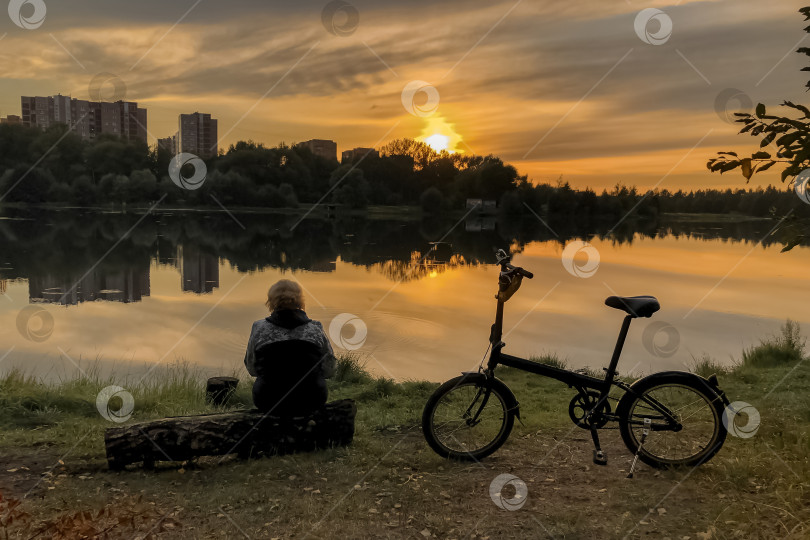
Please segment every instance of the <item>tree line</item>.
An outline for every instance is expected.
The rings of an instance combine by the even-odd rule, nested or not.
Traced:
[[[178,188],[168,176],[169,164],[173,156],[163,147],[150,147],[143,141],[131,142],[106,134],[91,141],[83,140],[59,123],[44,130],[3,123],[0,127],[0,194],[5,202],[32,204],[50,203],[95,206],[148,203],[163,199],[168,203],[196,206],[214,206],[214,199],[225,206],[296,207],[322,201],[360,209],[369,205],[418,205],[429,215],[464,209],[468,199],[496,200],[501,215],[539,215],[607,220],[654,217],[662,213],[738,213],[754,216],[768,216],[773,209],[785,212],[796,207],[796,199],[791,191],[777,188],[644,192],[622,185],[598,193],[591,189],[577,190],[561,180],[554,184],[534,184],[496,156],[438,153],[424,143],[408,139],[394,140],[376,151],[344,164],[315,155],[304,146],[281,144],[271,148],[252,141],[240,141],[206,162],[207,175],[201,189],[189,191]],[[795,211],[807,213],[810,206],[800,207]]]

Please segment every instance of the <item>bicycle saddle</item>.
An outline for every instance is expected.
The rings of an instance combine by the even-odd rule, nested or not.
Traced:
[[[605,301],[605,305],[617,309],[624,311],[633,317],[642,317],[649,318],[660,309],[660,305],[657,299],[652,296],[644,296],[626,297],[610,296]]]

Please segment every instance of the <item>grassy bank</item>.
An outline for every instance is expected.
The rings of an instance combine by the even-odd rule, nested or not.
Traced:
[[[478,465],[444,461],[427,449],[418,426],[422,407],[437,383],[397,382],[368,375],[359,356],[342,356],[336,378],[330,382],[330,398],[350,397],[358,401],[357,433],[353,446],[315,453],[247,461],[206,459],[144,471],[109,472],[104,459],[103,430],[112,425],[96,410],[96,394],[111,383],[126,387],[136,400],[132,422],[168,416],[213,412],[203,399],[204,379],[189,366],[172,366],[143,382],[102,380],[91,369],[86,377],[49,385],[13,371],[0,379],[0,538],[48,538],[92,536],[115,538],[573,538],[806,538],[810,532],[810,373],[798,327],[789,322],[780,334],[742,352],[738,365],[722,369],[709,358],[697,358],[693,369],[700,374],[719,373],[721,384],[732,399],[752,403],[761,413],[761,427],[752,439],[729,437],[724,448],[712,461],[695,470],[656,471],[644,466],[632,481],[625,478],[631,459],[615,431],[604,431],[604,445],[611,459],[607,468],[592,465],[589,433],[573,426],[566,414],[572,392],[561,384],[506,369],[498,371],[520,400],[523,420],[502,450]],[[490,481],[504,472],[525,480],[529,492],[526,506],[515,512],[500,510],[489,498]],[[250,407],[250,382],[244,379],[228,408]]]

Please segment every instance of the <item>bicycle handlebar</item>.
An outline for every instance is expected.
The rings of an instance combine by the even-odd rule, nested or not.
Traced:
[[[529,279],[531,279],[535,276],[532,272],[528,271],[521,267],[517,267],[507,263],[505,267],[512,271]]]
[[[511,264],[511,256],[502,249],[496,249],[496,257],[498,258],[498,262],[501,266],[503,271],[508,271],[513,272],[529,279],[533,279],[534,274],[520,267],[515,266]]]

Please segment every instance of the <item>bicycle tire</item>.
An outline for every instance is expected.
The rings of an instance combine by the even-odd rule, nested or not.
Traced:
[[[444,383],[432,394],[425,406],[422,418],[423,433],[429,446],[442,457],[465,461],[477,461],[490,455],[499,449],[508,438],[514,424],[516,403],[511,392],[504,383],[496,379],[487,380],[482,374],[459,376]],[[484,408],[488,407],[486,417],[477,424],[471,426],[463,414],[464,410],[480,406],[488,389],[489,393]],[[442,426],[437,425],[437,412],[443,412],[442,406],[446,403],[452,408],[456,404],[459,415],[450,410],[447,418]],[[448,437],[444,428],[453,421],[457,427],[448,434],[453,439],[454,444],[448,444]],[[488,435],[486,431],[492,431],[492,436]],[[476,433],[471,432],[480,426]],[[475,402],[477,395],[480,401]]]
[[[638,451],[643,419],[647,417],[664,419],[653,400],[675,414],[682,427],[678,430],[652,429],[638,454],[641,461],[656,468],[667,468],[675,466],[697,466],[710,460],[722,447],[727,433],[722,421],[724,406],[722,399],[705,380],[693,374],[682,372],[668,372],[653,375],[637,381],[621,399],[617,409],[621,436],[628,449],[634,454]],[[699,443],[692,442],[688,437],[694,437]],[[689,425],[684,422],[690,420]]]

